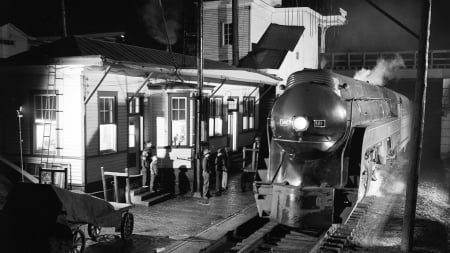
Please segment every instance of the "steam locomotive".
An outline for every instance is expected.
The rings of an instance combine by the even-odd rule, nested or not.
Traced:
[[[405,148],[410,139],[411,115],[410,101],[404,96],[387,88],[360,81],[325,70],[304,70],[291,74],[288,78],[285,91],[278,97],[274,104],[268,119],[269,158],[266,162],[268,170],[258,170],[261,181],[254,181],[254,189],[259,217],[269,217],[287,226],[302,228],[310,227],[325,228],[331,224],[344,222],[354,207],[366,194],[372,181],[376,179],[374,172],[377,164],[385,164],[388,159],[394,159],[398,151]]]

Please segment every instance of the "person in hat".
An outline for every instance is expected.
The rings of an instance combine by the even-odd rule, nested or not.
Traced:
[[[216,194],[217,196],[221,195],[222,191],[224,191],[226,187],[226,182],[224,187],[223,179],[224,180],[226,180],[227,175],[225,174],[227,173],[226,160],[225,150],[223,148],[219,148],[217,151],[217,155],[215,160],[216,180]]]
[[[141,154],[141,168],[142,182],[142,186],[149,186],[150,176],[150,165],[152,161],[152,155],[153,157],[152,150],[152,142],[148,142],[144,145],[144,149]]]
[[[204,199],[208,199],[209,195],[209,184],[211,171],[210,158],[210,152],[208,148],[206,146],[203,151],[202,164],[203,187],[203,197]]]
[[[157,187],[158,184],[155,185],[155,180],[158,175],[158,160],[157,155],[153,155],[151,160],[150,167],[150,183],[149,181],[150,192],[153,192],[158,190]]]

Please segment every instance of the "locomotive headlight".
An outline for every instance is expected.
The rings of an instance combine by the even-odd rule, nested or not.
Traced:
[[[303,131],[307,130],[309,126],[309,122],[306,117],[298,116],[294,118],[292,122],[292,126],[295,131]]]

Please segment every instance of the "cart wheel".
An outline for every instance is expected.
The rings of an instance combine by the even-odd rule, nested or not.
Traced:
[[[92,240],[96,241],[100,235],[101,231],[101,227],[96,225],[90,224],[88,226],[88,234]]]
[[[73,236],[73,239],[72,246],[69,252],[72,253],[81,253],[84,251],[85,245],[85,236],[83,231],[78,228],[72,232]]]
[[[129,213],[130,212],[125,212],[122,218],[120,230],[121,234],[121,238],[124,240],[129,240],[132,234],[134,225],[134,219],[133,214]]]

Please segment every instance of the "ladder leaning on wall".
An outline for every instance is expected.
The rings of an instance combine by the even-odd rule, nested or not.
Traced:
[[[62,168],[61,161],[63,157],[63,150],[62,139],[63,129],[59,122],[64,122],[63,119],[64,78],[64,73],[62,68],[58,68],[57,65],[48,65],[48,79],[47,88],[42,106],[43,107],[42,114],[43,123],[41,155],[40,162],[44,171],[58,169]],[[51,178],[50,181],[55,182],[58,186],[63,187],[67,185],[67,173],[71,173],[66,171],[66,175],[59,173],[47,173],[38,176],[51,175],[57,178]],[[58,156],[59,162],[55,162]]]

